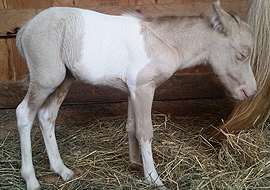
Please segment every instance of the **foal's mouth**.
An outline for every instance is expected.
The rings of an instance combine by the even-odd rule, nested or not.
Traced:
[[[247,99],[251,96],[248,96],[245,90],[246,89],[241,89],[241,92],[240,92],[243,98],[243,99]]]

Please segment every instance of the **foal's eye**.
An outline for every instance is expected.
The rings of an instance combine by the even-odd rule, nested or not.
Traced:
[[[239,52],[239,58],[242,60],[244,60],[248,58],[249,54]]]

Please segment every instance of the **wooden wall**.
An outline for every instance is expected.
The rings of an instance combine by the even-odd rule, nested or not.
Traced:
[[[0,91],[0,107],[9,107],[9,103],[1,101],[1,97],[6,100],[13,98],[20,95],[15,93],[12,85],[17,85],[16,82],[21,80],[28,72],[26,65],[18,54],[16,46],[15,34],[15,30],[20,27],[39,12],[49,7],[56,6],[61,6],[78,7],[93,10],[104,13],[118,15],[124,12],[137,11],[141,12],[144,15],[164,15],[168,14],[173,15],[199,15],[210,9],[214,0],[44,0],[40,1],[34,0],[0,0]],[[241,18],[245,20],[249,6],[248,3],[249,0],[221,0],[221,4],[224,9],[228,11],[237,13]],[[202,74],[211,73],[210,67],[200,66],[195,68],[187,69],[177,74],[180,75],[186,75],[192,73],[194,78],[194,72],[198,76]],[[17,104],[18,100],[14,100],[13,105]],[[195,87],[201,84],[194,84]],[[211,98],[211,91],[208,96]],[[20,86],[16,89],[20,91]],[[216,88],[217,84],[213,87]]]

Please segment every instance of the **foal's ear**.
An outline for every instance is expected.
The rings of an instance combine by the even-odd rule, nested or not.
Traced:
[[[231,33],[236,27],[237,29],[237,23],[236,19],[222,9],[220,5],[220,1],[219,0],[213,4],[213,8],[212,13],[210,17],[210,23],[213,28],[217,31],[226,35]]]

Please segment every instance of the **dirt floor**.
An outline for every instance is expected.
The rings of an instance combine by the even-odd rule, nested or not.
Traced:
[[[154,110],[152,115],[154,128],[153,151],[155,164],[162,180],[169,189],[227,189],[255,189],[252,187],[270,187],[269,172],[269,141],[264,140],[270,131],[249,131],[242,142],[240,137],[233,137],[216,147],[212,146],[206,138],[206,131],[221,123],[228,115],[231,107],[220,109],[220,104],[215,102],[207,103],[198,101],[198,106],[197,110],[201,109],[205,112],[197,115],[192,112],[182,112],[172,115]],[[66,182],[50,171],[49,163],[40,130],[36,121],[32,130],[32,139],[33,159],[37,177],[43,189],[154,189],[144,179],[141,171],[133,171],[129,168],[127,135],[125,130],[126,116],[126,103],[119,104],[81,105],[63,106],[60,110],[56,125],[56,135],[61,156],[64,162],[68,167],[76,172],[76,176],[73,180]],[[25,183],[20,174],[20,147],[19,136],[16,126],[15,109],[2,109],[0,113],[0,189],[25,189]],[[250,146],[250,140],[257,147],[246,148],[246,144]],[[241,149],[234,149],[238,146],[234,138],[238,139]],[[160,109],[159,103],[154,103],[154,108]],[[254,148],[260,153],[254,155]],[[254,157],[251,161],[247,161],[250,157]],[[248,148],[252,153],[247,152]],[[188,107],[188,103],[183,107]],[[259,145],[254,142],[258,141]]]

